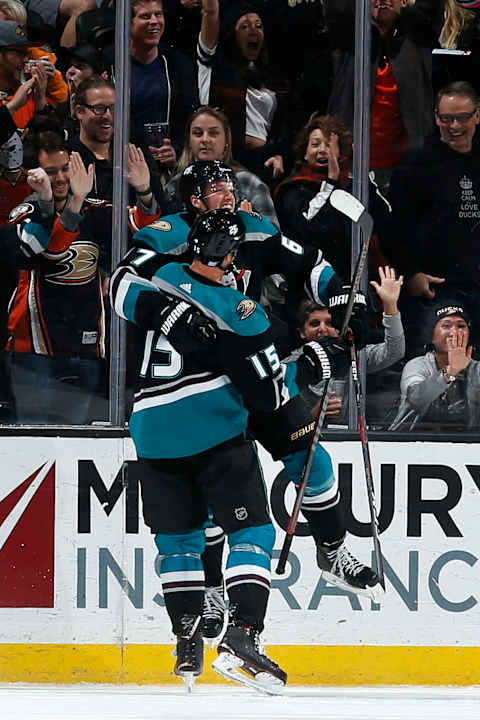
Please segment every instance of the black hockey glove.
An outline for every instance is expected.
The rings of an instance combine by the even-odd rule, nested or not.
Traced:
[[[306,358],[318,371],[318,382],[332,378],[344,378],[348,372],[350,367],[350,353],[348,349],[335,338],[331,337],[316,341],[312,341],[303,345],[303,352]]]
[[[362,349],[368,343],[369,323],[366,308],[366,299],[364,293],[360,292],[356,294],[351,316],[348,325],[352,331],[354,337],[355,345],[358,350]],[[343,285],[340,293],[333,295],[329,298],[329,309],[332,319],[332,325],[339,333],[342,328],[349,297],[351,285]]]
[[[155,329],[162,332],[177,352],[184,355],[198,351],[215,342],[217,326],[199,310],[183,300],[172,299],[160,312],[155,321]]]

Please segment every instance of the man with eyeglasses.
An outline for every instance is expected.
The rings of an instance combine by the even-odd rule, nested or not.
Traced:
[[[383,249],[388,258],[405,277],[407,295],[403,300],[402,317],[406,325],[407,355],[412,356],[422,352],[423,342],[420,331],[425,313],[429,313],[431,304],[444,298],[454,298],[458,304],[466,303],[473,319],[473,335],[478,337],[480,322],[480,267],[478,249],[480,238],[480,154],[476,132],[480,119],[480,99],[471,85],[461,80],[445,86],[438,92],[435,105],[435,119],[440,135],[426,140],[422,150],[407,155],[393,172],[389,198],[392,205],[392,228],[388,240],[382,238]]]
[[[80,84],[75,95],[73,111],[79,122],[79,135],[71,139],[69,143],[69,150],[79,152],[85,165],[94,164],[95,171],[93,191],[93,197],[106,200],[112,200],[113,184],[113,146],[112,142],[115,99],[115,90],[113,84],[108,80],[96,75],[92,75]]]
[[[93,179],[93,164],[85,167],[78,153],[69,154],[63,137],[53,131],[42,131],[35,136],[35,158],[38,166],[29,171],[28,184],[35,191],[10,213],[9,224],[2,234],[4,265],[2,279],[11,286],[6,347],[17,421],[25,423],[49,423],[83,424],[88,421],[93,399],[96,394],[105,355],[105,303],[110,267],[110,246],[112,207],[108,202],[90,198]],[[148,187],[150,183],[148,170],[142,152],[132,144],[128,147],[128,177],[132,187]],[[129,227],[132,232],[157,216],[156,206],[144,207],[141,196],[135,207],[129,209]],[[97,403],[95,414],[103,412],[102,406]]]
[[[90,197],[111,201],[113,196],[113,143],[115,100],[115,90],[111,81],[98,75],[92,75],[80,83],[75,94],[74,103],[74,113],[79,122],[79,134],[68,142],[69,150],[79,152],[85,165],[94,164],[94,181]],[[129,204],[134,205],[138,194],[149,207],[153,195],[158,202],[162,203],[163,193],[159,176],[152,158],[147,148],[142,148],[150,173],[150,186],[139,188],[135,191],[130,187]]]

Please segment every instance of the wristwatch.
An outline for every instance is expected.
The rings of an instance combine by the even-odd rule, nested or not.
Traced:
[[[441,367],[441,372],[444,378],[447,383],[451,383],[455,381],[456,380],[456,376],[448,373],[446,368],[444,366],[442,369]]]

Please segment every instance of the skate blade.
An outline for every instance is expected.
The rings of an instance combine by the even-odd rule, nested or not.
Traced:
[[[369,598],[374,602],[378,603],[384,598],[385,592],[379,582],[373,586],[368,586],[365,588],[359,588],[349,584],[344,580],[333,574],[325,570],[321,570],[322,579],[331,584],[340,587],[354,594],[361,595]]]
[[[193,688],[197,676],[192,673],[186,673],[180,676],[181,678],[184,682],[185,692],[188,694],[192,693]]]
[[[196,673],[186,671],[182,672],[176,672],[175,674],[182,680],[183,680],[186,693],[191,693],[196,680],[201,673]]]
[[[282,694],[284,686],[281,680],[266,672],[259,673],[254,677],[246,674],[241,670],[243,663],[241,659],[229,653],[223,652],[213,661],[212,666],[213,669],[228,680],[239,683],[245,686],[250,687],[263,694],[274,696]]]

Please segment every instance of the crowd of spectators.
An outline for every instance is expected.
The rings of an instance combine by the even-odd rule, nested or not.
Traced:
[[[355,0],[131,0],[131,69],[128,219],[130,234],[154,222],[161,231],[164,216],[185,210],[180,181],[186,166],[201,160],[219,160],[235,171],[237,208],[262,215],[292,243],[321,250],[336,272],[348,282],[351,268],[351,223],[328,202],[334,188],[351,189],[355,43]],[[115,1],[107,0],[0,0],[0,240],[3,256],[0,307],[0,422],[80,424],[108,421],[109,316],[108,286],[111,269],[111,231],[116,209],[113,193],[115,94]],[[369,338],[366,349],[367,421],[371,429],[461,429],[478,427],[480,390],[475,353],[480,334],[480,158],[477,126],[480,121],[480,0],[371,0],[372,35],[369,206],[374,222],[369,261]],[[266,277],[261,299],[276,327],[290,326],[280,345],[288,356],[310,336],[334,334],[326,308],[298,295],[293,308],[284,275]],[[335,388],[326,418],[331,427],[348,426],[348,393],[344,386]],[[129,338],[129,377],[135,376],[135,338]]]

